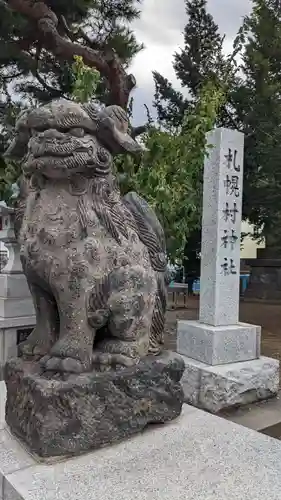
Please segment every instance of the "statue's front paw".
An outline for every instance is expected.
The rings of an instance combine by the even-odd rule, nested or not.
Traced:
[[[81,362],[80,360],[68,357],[69,358],[64,358],[53,356],[46,356],[41,359],[40,363],[44,370],[44,371],[48,371],[66,373],[75,373],[77,374],[89,371],[92,369],[90,364]]]
[[[40,361],[45,371],[73,373],[79,373],[91,371],[92,367],[92,350],[87,346],[77,345],[76,339],[72,340],[66,336],[59,339],[54,345],[49,353],[49,356],[46,356]]]
[[[46,334],[46,338],[38,335],[36,329],[35,329],[26,340],[18,345],[18,352],[19,356],[28,357],[34,356],[39,358],[46,355],[50,352],[51,347],[51,343]]]

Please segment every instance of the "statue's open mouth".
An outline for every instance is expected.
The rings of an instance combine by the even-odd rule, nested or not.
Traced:
[[[66,175],[66,168],[69,172],[74,171],[81,171],[85,172],[91,165],[92,160],[88,153],[75,153],[77,152],[69,153],[64,152],[52,154],[45,152],[47,153],[35,156],[31,154],[27,157],[27,161],[24,163],[23,168],[26,175],[30,175],[35,172],[39,173],[40,172],[46,175],[47,177],[60,178]]]

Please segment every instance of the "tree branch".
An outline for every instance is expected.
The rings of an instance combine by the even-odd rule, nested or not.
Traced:
[[[20,42],[4,42],[0,44],[0,46],[2,57],[1,55],[0,60],[2,60],[1,64],[3,64],[4,63],[6,54],[9,54],[9,58],[6,60],[14,59],[15,61],[19,61],[21,60],[25,62],[28,70],[32,71],[32,70],[36,69],[36,61],[34,57],[24,50],[22,48],[20,44]]]
[[[24,71],[20,71],[18,72],[13,74],[7,75],[1,75],[0,80],[0,82],[5,81],[14,80],[12,79],[18,78],[24,75]]]
[[[141,125],[143,126],[133,127],[131,129],[131,135],[133,139],[134,139],[140,135],[144,133],[148,130],[148,125]]]
[[[47,82],[41,76],[39,73],[39,64],[41,51],[41,47],[38,45],[36,49],[36,68],[33,74],[37,79],[42,86],[44,90],[48,92],[52,97],[64,97],[62,92],[60,90],[53,87],[47,84]]]
[[[40,40],[44,48],[52,52],[58,59],[72,62],[75,55],[82,57],[85,64],[98,70],[103,77],[107,80],[110,93],[110,103],[121,105],[124,109],[127,105],[130,93],[136,84],[135,78],[131,75],[127,75],[116,53],[112,50],[107,53],[102,52],[66,39],[59,34],[58,29],[58,19],[54,12],[44,3],[39,1],[35,3],[33,0],[7,0],[8,6],[28,18],[31,24],[36,24]]]

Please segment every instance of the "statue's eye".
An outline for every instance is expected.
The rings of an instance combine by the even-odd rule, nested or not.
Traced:
[[[70,131],[71,135],[73,135],[75,137],[80,138],[84,137],[85,133],[85,132],[83,128],[72,128]]]

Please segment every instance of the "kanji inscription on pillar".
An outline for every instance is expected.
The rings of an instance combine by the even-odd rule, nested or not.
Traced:
[[[243,134],[237,131],[220,128],[208,133],[208,142],[211,146],[209,153],[205,160],[202,229],[200,296],[200,322],[216,326],[237,324],[239,309],[240,253],[241,231],[242,192],[243,184],[243,160],[244,138]]]

